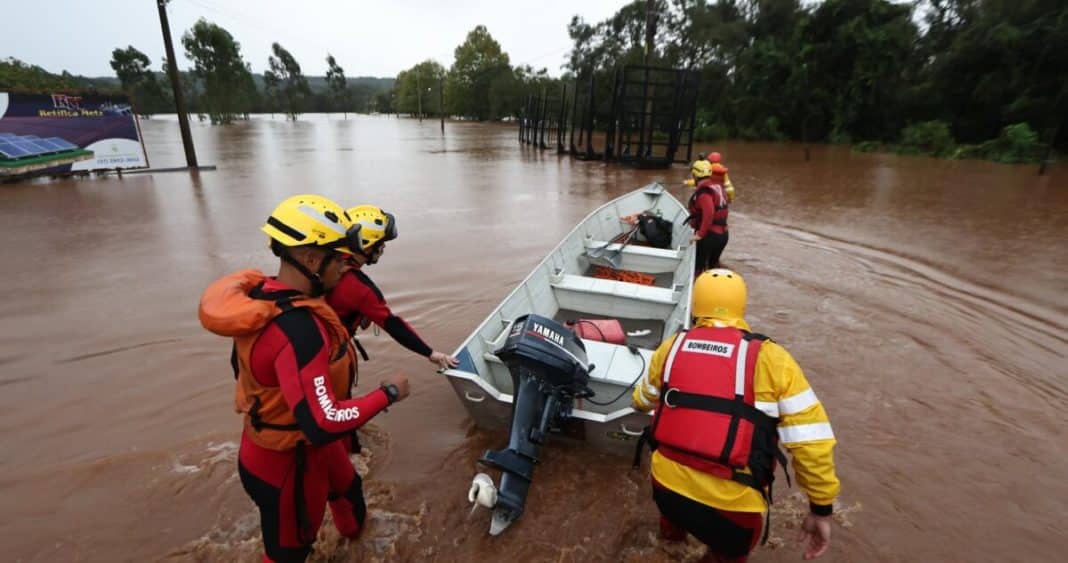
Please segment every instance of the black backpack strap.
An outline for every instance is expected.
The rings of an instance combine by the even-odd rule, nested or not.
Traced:
[[[232,345],[232,349],[230,359],[230,363],[233,370],[234,378],[236,381],[239,376],[239,362],[237,353],[236,342]]]
[[[653,438],[651,426],[646,426],[643,429],[636,445],[633,459],[632,468],[636,469],[640,468],[641,462],[641,457],[645,446],[648,445],[650,451],[656,451],[658,445],[657,441]]]
[[[787,481],[788,487],[792,487],[792,483],[788,469],[788,461],[785,455],[776,443],[776,445],[774,448],[774,452],[775,458],[778,462],[781,467]]]
[[[299,424],[295,424],[282,425],[263,422],[260,416],[259,411],[261,404],[259,397],[253,395],[253,403],[248,413],[250,418],[250,422],[254,429],[258,432],[264,429],[269,429],[283,431],[293,431],[300,430]]]
[[[646,426],[642,431],[638,439],[634,452],[632,467],[632,469],[636,469],[640,468],[641,462],[641,458],[645,445],[650,443],[650,427]],[[651,449],[653,449],[650,444]]]

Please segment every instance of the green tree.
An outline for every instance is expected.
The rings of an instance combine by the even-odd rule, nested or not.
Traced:
[[[378,92],[371,101],[372,105],[371,113],[377,113],[390,114],[395,113],[393,101],[395,97],[394,90]]]
[[[276,85],[280,99],[283,103],[283,107],[289,119],[296,120],[298,114],[302,111],[306,98],[312,96],[307,80],[303,75],[299,64],[291,54],[276,41],[272,46],[272,54],[268,60],[269,71],[277,81]]]
[[[179,82],[183,92],[187,107],[188,112],[204,113],[201,104],[201,89],[196,75],[191,72],[179,70]],[[162,77],[166,77],[163,83],[163,87],[168,100],[168,111],[174,110],[173,95],[173,89],[169,77],[169,63],[164,55],[161,64]],[[203,115],[199,117],[203,121]]]
[[[255,102],[256,94],[250,70],[241,55],[239,43],[224,29],[201,18],[182,38],[186,56],[194,62],[194,74],[203,86],[200,109],[207,112],[213,123],[229,123],[238,116],[247,114]]]
[[[147,115],[168,110],[170,105],[164,96],[164,92],[156,75],[150,68],[151,62],[147,55],[132,46],[125,49],[117,48],[113,50],[112,57],[110,64],[122,84],[123,89],[130,97],[134,105],[143,115]]]
[[[281,78],[270,69],[264,71],[264,101],[272,118],[277,109],[282,107],[280,100]]]
[[[1068,108],[1063,95],[1068,58],[1068,4],[1060,0],[946,0],[929,2],[928,30],[923,53],[931,60],[926,77],[929,81],[927,110],[950,122],[957,138],[962,141],[977,142],[998,137],[1005,126],[1021,122],[1030,123],[1034,129],[1051,132],[1068,123]]]
[[[328,69],[326,77],[331,97],[335,110],[339,108],[343,111],[343,115],[347,120],[347,112],[350,108],[352,103],[352,93],[348,87],[343,68],[338,65],[335,59],[332,55],[328,54],[326,60],[328,64]]]
[[[27,64],[15,58],[8,58],[0,61],[0,90],[18,90],[35,93],[40,92],[49,92],[59,90],[73,91],[79,88],[73,76],[66,72],[62,75],[52,74],[37,66]]]
[[[395,95],[392,108],[398,113],[406,113],[423,117],[432,113],[437,115],[443,109],[439,107],[439,87],[446,75],[446,71],[442,65],[432,60],[426,60],[398,74],[393,91]]]
[[[492,37],[485,26],[478,24],[467,36],[465,41],[454,50],[455,60],[448,73],[445,89],[446,110],[449,114],[475,118],[481,120],[501,117],[492,113],[490,95],[491,85],[501,76],[512,72],[507,54],[502,51],[500,46]]]

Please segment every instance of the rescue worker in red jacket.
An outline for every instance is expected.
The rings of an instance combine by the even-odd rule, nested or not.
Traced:
[[[750,332],[745,320],[746,288],[741,276],[729,270],[716,269],[703,272],[694,283],[692,310],[696,320],[694,328],[680,332],[664,341],[652,356],[649,370],[632,395],[635,409],[656,412],[647,436],[655,449],[651,459],[652,494],[661,514],[660,535],[667,540],[683,540],[689,532],[709,547],[704,561],[744,562],[760,538],[777,461],[786,464],[778,444],[785,446],[792,456],[793,475],[810,500],[810,512],[801,525],[801,540],[809,543],[802,557],[807,560],[822,556],[830,545],[832,507],[840,489],[833,458],[835,438],[826,412],[795,360],[783,347],[764,336]]]
[[[202,297],[198,314],[205,329],[234,340],[231,362],[236,378],[235,409],[245,416],[237,470],[245,490],[259,508],[266,562],[304,561],[310,552],[328,502],[337,528],[345,537],[356,538],[363,528],[366,512],[361,479],[355,471],[341,440],[388,406],[409,396],[409,383],[404,375],[386,377],[380,387],[358,398],[349,398],[355,357],[345,328],[321,295],[337,283],[348,264],[352,236],[351,223],[339,205],[319,195],[298,195],[284,201],[272,212],[262,229],[268,236],[273,253],[281,259],[278,274],[271,278],[256,270],[238,271],[210,285]]]
[[[353,229],[358,235],[354,241],[353,253],[350,258],[350,268],[327,296],[327,302],[336,312],[353,337],[358,329],[366,329],[372,322],[383,329],[397,342],[409,350],[427,358],[430,362],[444,369],[458,366],[458,360],[451,356],[434,350],[419,336],[408,322],[392,313],[381,291],[363,270],[364,266],[377,263],[384,252],[387,242],[397,237],[396,222],[394,216],[373,205],[360,205],[346,211],[353,222]],[[354,343],[363,351],[355,338]]]
[[[728,203],[722,184],[715,183],[712,178],[712,165],[707,161],[695,161],[690,169],[695,181],[695,189],[689,200],[688,205],[690,215],[689,222],[694,231],[691,241],[696,244],[695,276],[708,269],[716,267],[729,238],[727,229]]]
[[[728,203],[733,202],[735,195],[735,189],[728,174],[728,168],[722,162],[722,155],[717,152],[713,152],[708,155],[707,159],[712,168],[712,182],[722,185],[725,193],[727,197]]]

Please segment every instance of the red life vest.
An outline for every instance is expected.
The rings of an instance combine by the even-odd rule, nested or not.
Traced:
[[[776,459],[785,464],[785,459],[778,447],[777,420],[755,407],[753,380],[758,355],[765,336],[729,327],[704,327],[678,333],[664,365],[660,399],[649,434],[654,449],[667,458],[702,472],[750,486],[769,499]]]
[[[701,227],[703,213],[698,203],[699,197],[706,194],[714,198],[714,211],[712,223],[714,232],[721,234],[726,231],[728,214],[729,214],[728,201],[721,185],[716,185],[706,181],[697,187],[689,200],[688,205],[690,214],[689,221],[692,228],[697,232]]]

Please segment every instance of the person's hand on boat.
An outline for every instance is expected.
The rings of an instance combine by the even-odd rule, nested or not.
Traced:
[[[394,385],[398,392],[397,399],[393,402],[398,402],[404,399],[410,395],[410,386],[408,378],[406,375],[397,373],[386,377],[387,378],[380,383],[381,386]]]
[[[429,361],[439,366],[440,369],[446,369],[458,367],[459,362],[457,358],[441,352],[433,351],[428,357]]]
[[[691,238],[691,242],[694,243],[699,241],[703,238],[695,233]]]
[[[803,560],[810,560],[815,559],[825,554],[829,548],[830,544],[831,530],[831,516],[820,516],[809,513],[803,522],[798,537],[798,542],[803,544],[808,543],[807,547],[803,555]]]

